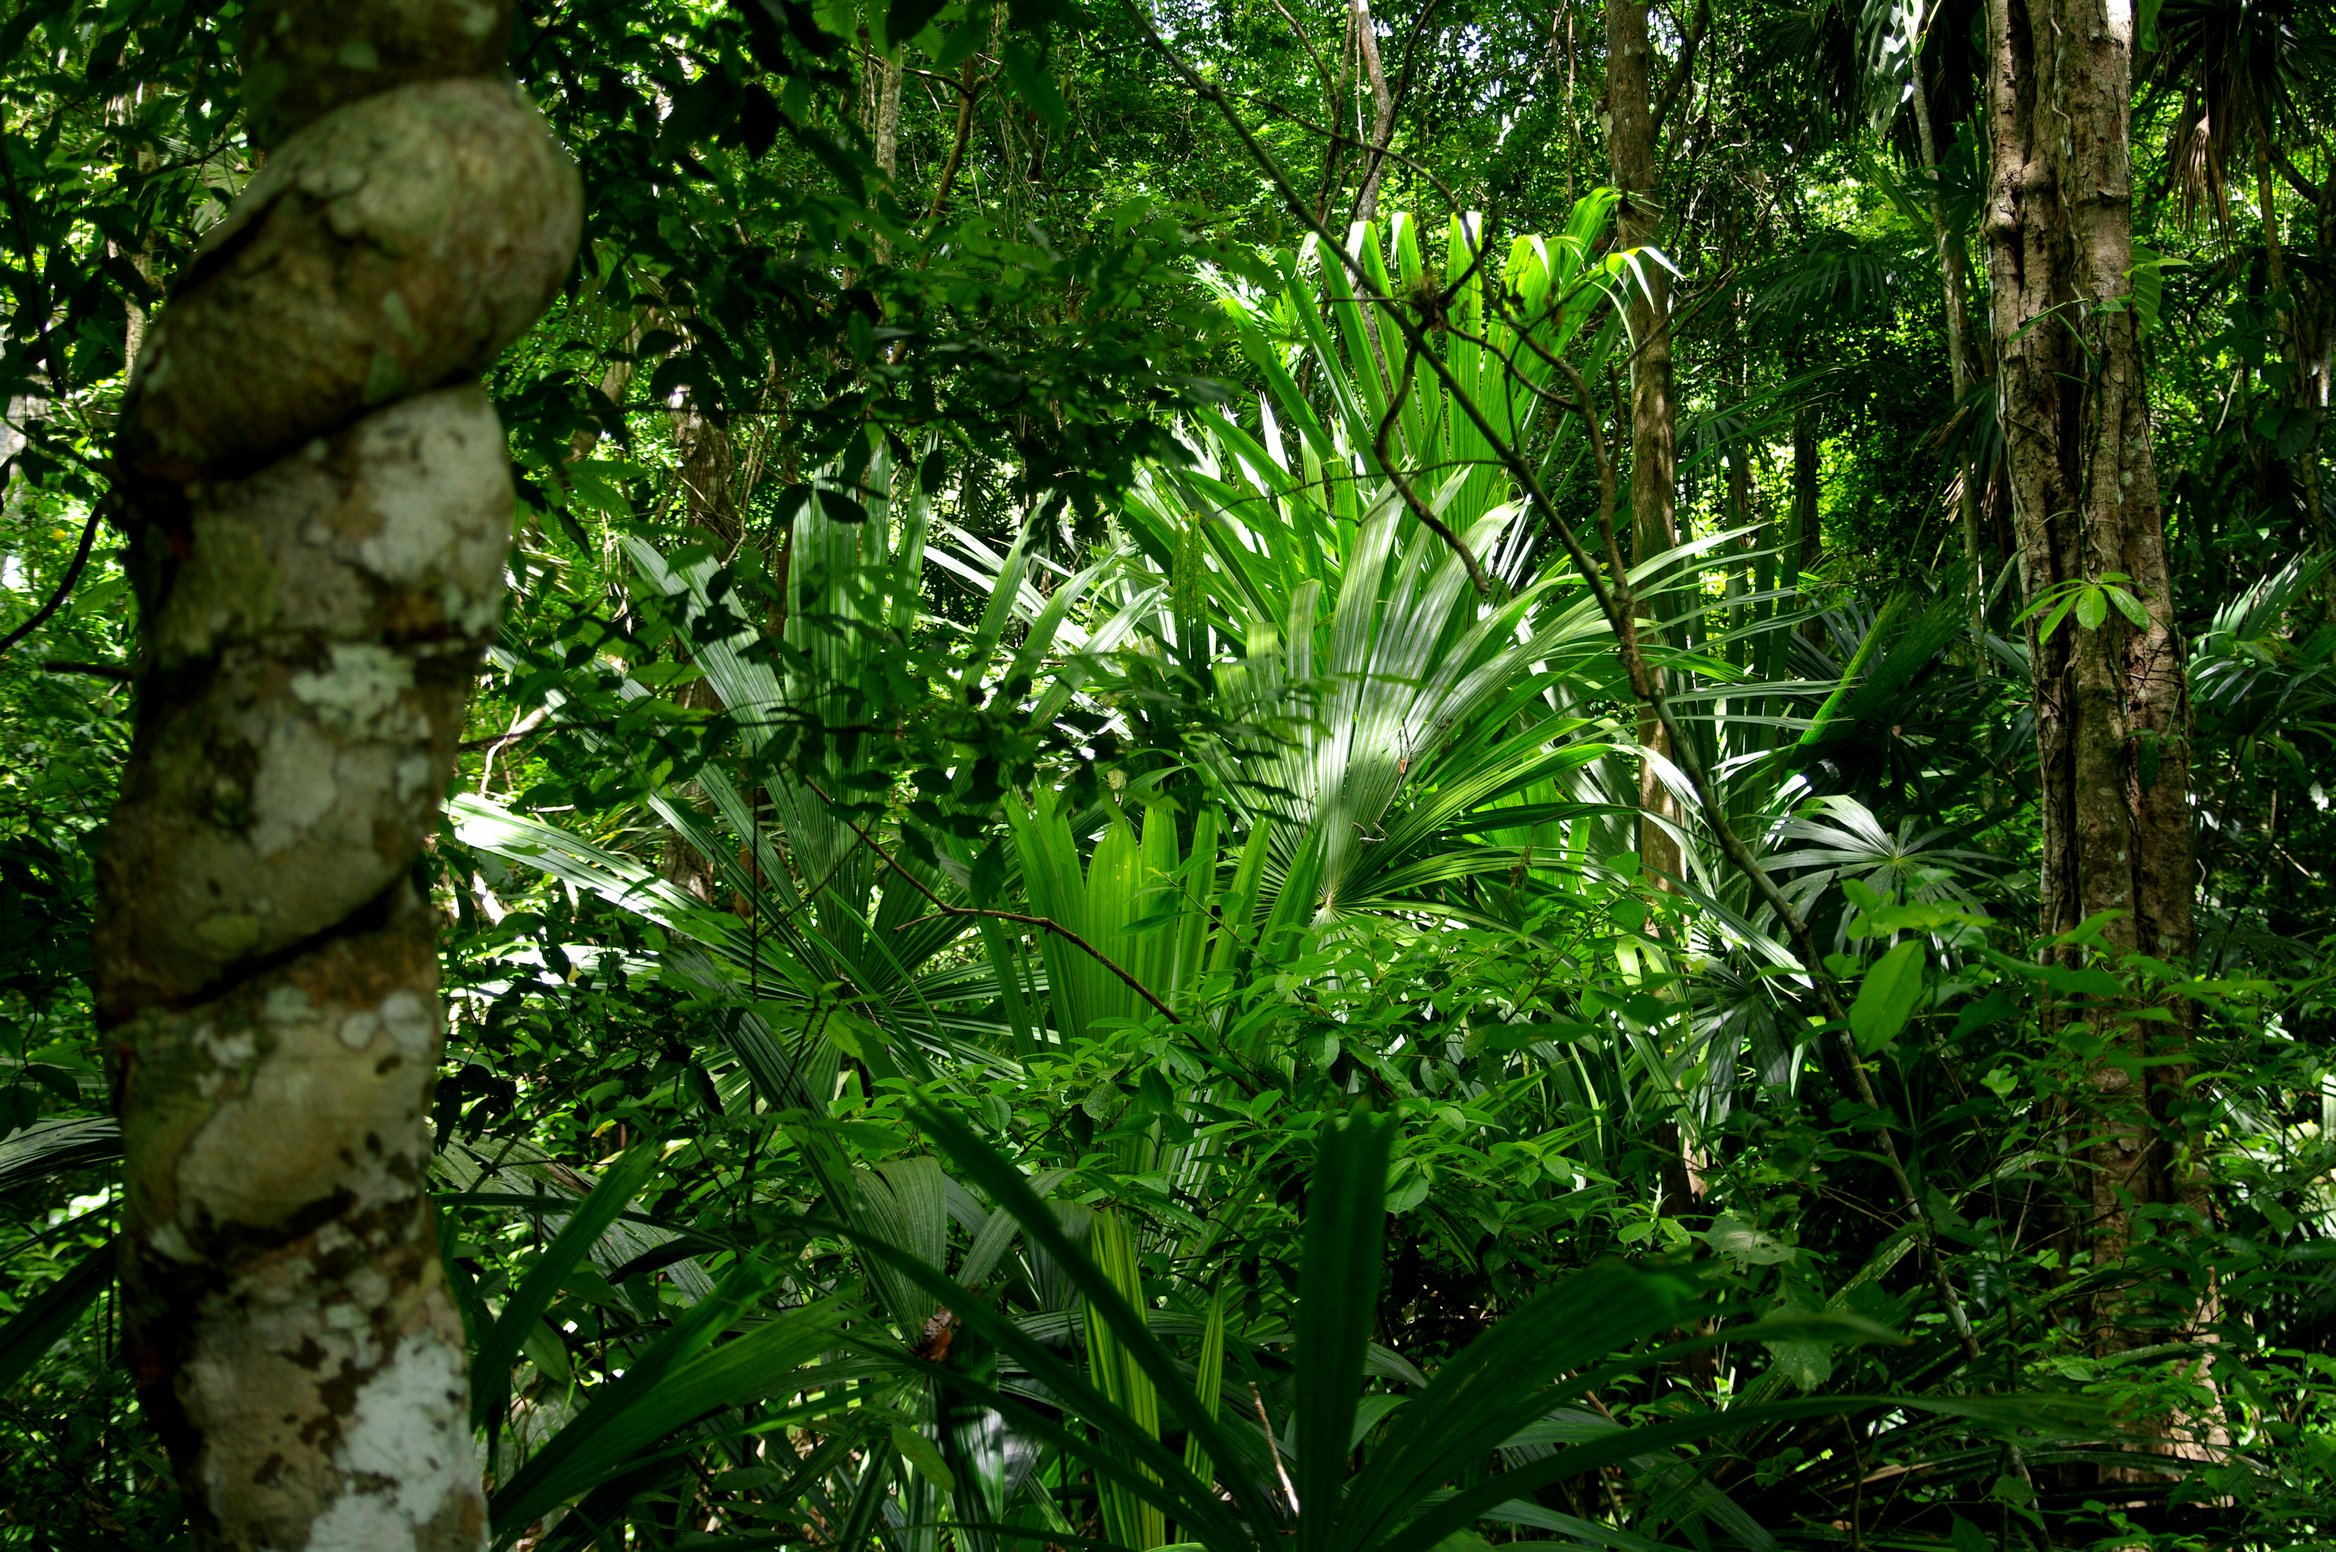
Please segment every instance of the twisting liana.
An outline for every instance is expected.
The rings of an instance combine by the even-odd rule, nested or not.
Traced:
[[[257,0],[246,8],[244,107],[264,164],[181,278],[141,352],[124,405],[115,472],[143,618],[134,745],[100,860],[95,969],[127,1155],[121,1254],[127,1351],[207,1547],[419,1552],[484,1546],[486,1528],[459,1319],[448,1295],[426,1191],[426,1108],[443,1036],[432,925],[413,876],[448,778],[476,664],[499,619],[513,499],[502,431],[475,375],[541,313],[573,263],[582,204],[575,167],[502,71],[509,0]]]

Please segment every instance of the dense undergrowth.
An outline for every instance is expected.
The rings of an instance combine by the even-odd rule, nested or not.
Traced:
[[[1934,321],[1875,316],[1861,274],[1923,234],[1882,196],[1740,300],[1694,418],[1682,544],[1635,567],[1655,658],[1724,818],[1813,942],[1731,862],[1682,762],[1661,759],[1680,876],[1642,864],[1642,724],[1607,615],[1495,441],[1594,539],[1602,458],[1567,384],[1611,385],[1629,352],[1617,305],[1646,256],[1614,248],[1612,193],[1542,198],[1542,232],[1391,215],[1335,251],[1198,238],[1150,204],[1102,199],[1083,243],[984,217],[886,272],[915,225],[889,198],[786,206],[814,267],[684,231],[684,206],[775,200],[763,146],[708,128],[730,187],[662,193],[636,163],[685,132],[575,92],[552,113],[592,174],[600,248],[556,315],[497,371],[524,493],[513,602],[427,871],[441,919],[452,1032],[433,1117],[442,1244],[475,1352],[474,1409],[499,1545],[846,1549],[1679,1547],[2310,1547],[2336,1538],[2336,1003],[2327,861],[2336,710],[2328,557],[2268,515],[2266,444],[2202,412],[2244,339],[2201,340],[2198,271],[2161,275],[2178,531],[2202,590],[2186,599],[2201,890],[2195,966],[2036,938],[2031,629],[2007,573],[1985,595],[1932,552],[1935,384],[1892,374]],[[85,984],[90,846],[127,733],[125,585],[107,558],[1,676],[9,749],[0,798],[0,1546],[186,1545],[160,1449],[139,1421],[111,1298],[117,1143]],[[2128,1242],[2104,1260],[2094,1150],[2119,1020],[2186,1030],[2178,1102],[2152,1117],[2175,1188],[2135,1200]],[[1783,444],[1809,370],[1754,393],[1726,352],[1803,347],[1833,328],[1860,342],[1829,398],[1820,535],[1743,449]],[[33,574],[56,575],[95,497],[94,474],[55,457],[9,485],[6,546]],[[694,485],[692,398],[723,399],[725,507]],[[998,34],[1031,123],[1052,87],[1018,32]],[[809,346],[771,342],[829,304],[858,321]],[[112,389],[90,389],[68,441],[96,448]],[[646,81],[664,66],[636,28],[620,61]],[[1425,328],[1439,372],[1392,345]],[[2053,628],[2097,627],[2098,596]]]

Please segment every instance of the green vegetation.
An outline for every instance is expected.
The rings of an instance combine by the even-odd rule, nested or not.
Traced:
[[[486,370],[518,488],[508,610],[470,700],[443,814],[412,870],[436,920],[448,1034],[426,1122],[437,1239],[471,1354],[470,1415],[497,1548],[1474,1552],[1484,1548],[2307,1548],[2336,1542],[2336,508],[2324,427],[2336,334],[2336,30],[2311,0],[2169,0],[2136,8],[2124,288],[2015,312],[2004,234],[2065,239],[2091,217],[1995,210],[2011,130],[1989,114],[1990,7],[1883,3],[1189,5],[1105,0],[522,0],[509,67],[584,175],[583,247],[551,308]],[[101,837],[145,707],[197,692],[152,671],[138,625],[199,542],[122,454],[129,365],[261,163],[236,96],[246,0],[0,0],[0,633],[0,1548],[253,1546],[192,1518],[151,1408],[182,1360],[143,1345],[114,1251],[138,1232],[115,1118],[140,1037],[100,1001]],[[2033,495],[2139,470],[2076,557]],[[2029,413],[2055,372],[2071,389],[2054,464]],[[1643,131],[1658,188],[1612,188]],[[2142,408],[2104,431],[2124,360]]]

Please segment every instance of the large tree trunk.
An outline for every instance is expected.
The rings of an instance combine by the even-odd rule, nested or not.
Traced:
[[[447,1293],[426,1189],[428,1100],[442,1041],[432,921],[414,874],[450,771],[477,659],[498,620],[513,498],[501,427],[474,375],[540,313],[573,262],[581,203],[575,169],[501,71],[509,8],[476,0],[257,0],[246,9],[244,106],[266,165],[206,241],[146,338],[124,406],[116,473],[142,607],[136,734],[99,867],[95,970],[127,1154],[122,1260],[127,1348],[147,1411],[172,1454],[201,1545],[223,1548],[468,1549],[484,1546],[484,1509],[468,1415],[463,1329]]]
[[[2129,280],[2132,261],[2128,140],[2132,18],[2125,0],[1990,0],[1989,96],[1993,165],[1987,224],[1996,348],[2014,518],[2031,600],[2059,585],[2124,573],[2148,620],[2135,628],[2115,608],[2092,630],[2070,617],[2046,640],[2032,639],[2042,798],[2042,928],[2057,935],[2102,912],[2117,912],[2106,941],[2180,966],[2193,951],[2187,702]],[[2092,1249],[2097,1266],[2125,1261],[2139,1203],[2166,1199],[2172,1184],[2152,1105],[2169,1084],[2165,1069],[2136,1066],[2135,1059],[2180,1051],[2184,1027],[2125,1020],[2093,1070]],[[2132,1300],[2113,1293],[2097,1308],[2103,1347],[2129,1345]]]
[[[1669,272],[1651,260],[1638,266],[1627,315],[1632,351],[1630,443],[1631,562],[1636,565],[1676,545],[1676,408],[1673,397]],[[1615,186],[1619,191],[1618,236],[1625,249],[1652,247],[1659,237],[1662,213],[1647,6],[1634,0],[1609,0],[1607,90],[1609,156]],[[1683,865],[1679,844],[1663,821],[1679,822],[1679,806],[1650,759],[1641,768],[1640,861],[1650,875],[1677,878]],[[1638,730],[1639,742],[1657,758],[1669,756],[1668,740],[1660,725],[1642,709]]]

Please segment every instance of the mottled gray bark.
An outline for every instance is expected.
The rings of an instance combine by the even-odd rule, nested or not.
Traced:
[[[223,1548],[420,1552],[484,1546],[484,1507],[468,1416],[463,1330],[446,1292],[426,1190],[426,1108],[442,1040],[432,923],[412,877],[448,778],[476,663],[499,618],[513,496],[500,424],[473,375],[542,311],[572,262],[581,208],[575,169],[499,69],[509,6],[480,0],[259,1],[246,9],[246,109],[266,165],[206,240],[147,335],[124,406],[115,468],[143,611],[135,740],[99,863],[95,969],[127,1154],[122,1259],[125,1335],[146,1410],[170,1449],[202,1545]]]

